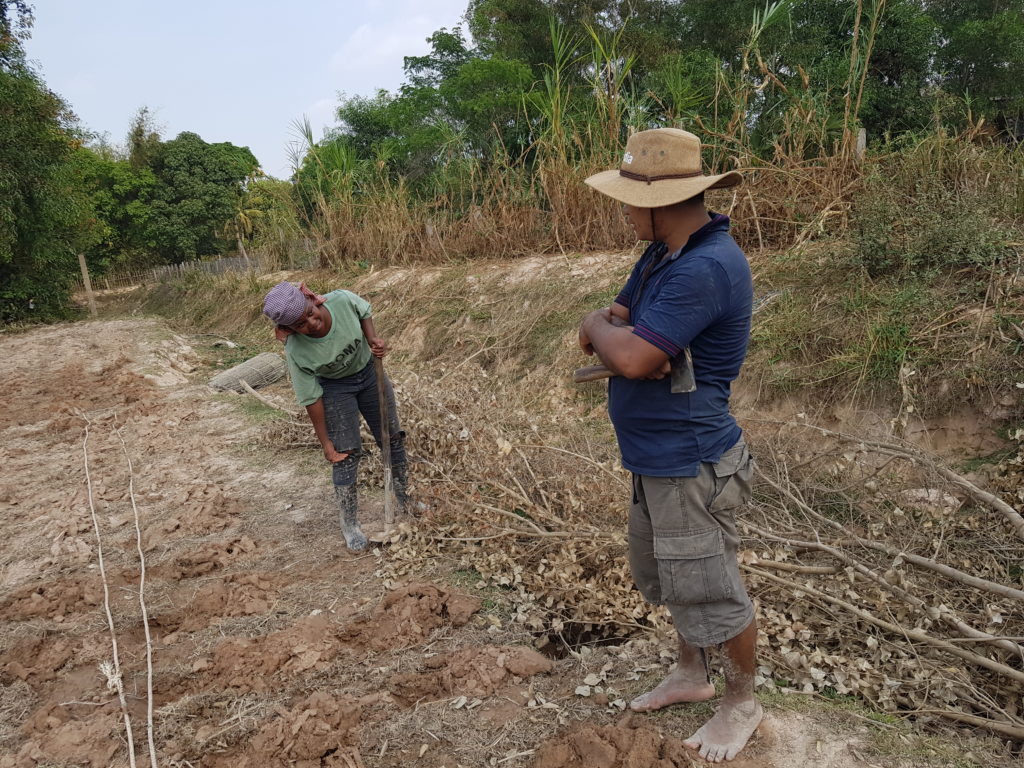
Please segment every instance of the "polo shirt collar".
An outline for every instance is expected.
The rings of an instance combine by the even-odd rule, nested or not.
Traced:
[[[714,232],[723,231],[728,231],[730,224],[730,219],[726,215],[709,211],[711,218],[708,222],[690,236],[685,244],[667,257],[666,261],[674,261],[682,255],[690,250],[709,235]]]

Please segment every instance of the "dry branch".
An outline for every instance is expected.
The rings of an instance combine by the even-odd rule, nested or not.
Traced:
[[[946,652],[1020,683],[1024,683],[1024,671],[1017,670],[999,662],[958,647],[944,640],[914,629],[908,629],[879,618],[841,599],[821,590],[776,576],[748,565],[742,565],[744,569],[760,577],[775,582],[796,592],[804,592],[848,611],[861,619],[897,636],[901,636]]]
[[[792,422],[776,422],[784,425],[809,429],[841,440],[876,449],[878,453],[904,459],[913,463],[929,468],[964,490],[977,501],[985,504],[1003,515],[1010,524],[1015,534],[1019,539],[1024,540],[1024,518],[1016,509],[999,497],[976,486],[964,477],[945,466],[938,461],[908,447],[901,445],[872,440],[831,430],[816,425]]]
[[[762,471],[758,470],[759,477],[795,503],[804,512],[840,531],[845,538],[834,543],[838,546],[848,545],[852,543],[871,549],[884,552],[895,558],[900,558],[917,566],[928,569],[969,586],[1013,599],[1024,601],[1024,591],[968,574],[954,568],[882,543],[855,537],[841,524],[822,515]]]
[[[847,564],[861,574],[885,589],[892,592],[908,603],[930,615],[937,614],[943,621],[961,632],[968,638],[984,642],[992,643],[1024,659],[1024,648],[1005,638],[997,638],[988,633],[977,629],[965,623],[951,611],[941,612],[899,586],[890,583],[883,577],[850,556],[834,547],[822,543],[796,540],[774,535],[760,529],[748,523],[749,527],[764,538],[786,544],[792,547],[819,551],[829,554]],[[761,561],[757,565],[768,566],[770,561]],[[780,565],[776,563],[772,567]]]
[[[239,384],[243,390],[264,404],[271,408],[285,413],[294,418],[301,415],[299,411],[289,409],[276,403],[265,396],[259,393],[245,380],[241,379]]]

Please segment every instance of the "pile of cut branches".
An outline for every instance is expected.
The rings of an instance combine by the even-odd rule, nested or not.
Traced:
[[[1013,505],[1019,502],[1021,452],[1002,462],[987,490],[908,443],[873,441],[804,424],[747,421],[744,425],[759,467],[754,501],[739,522],[744,538],[741,561],[763,630],[758,685],[825,695],[857,695],[886,710],[981,727],[1024,742],[1024,583],[1024,522]],[[538,646],[606,641],[665,626],[664,609],[646,604],[633,587],[625,556],[628,481],[603,414],[596,408],[586,412],[566,384],[550,387],[540,408],[534,386],[493,391],[483,377],[436,379],[397,374],[403,422],[409,434],[415,489],[432,510],[381,559],[381,575],[393,583],[410,576],[441,554],[479,576],[478,582],[508,591],[515,618],[535,634]],[[310,445],[310,428],[282,420],[273,440]],[[368,481],[379,484],[380,463],[370,459]]]

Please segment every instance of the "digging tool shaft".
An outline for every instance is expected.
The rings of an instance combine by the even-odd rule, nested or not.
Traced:
[[[670,360],[670,390],[673,394],[694,392],[696,386],[689,349],[685,349],[683,353]],[[573,372],[573,383],[579,383],[590,382],[612,377],[617,375],[605,366],[600,364],[577,369]]]
[[[386,381],[382,359],[374,355],[374,364],[376,376],[380,415],[381,450],[382,454],[384,481],[384,518],[385,526],[390,527],[395,521],[393,482],[391,470],[390,437],[390,412],[387,395]]]
[[[609,378],[615,375],[613,372],[603,365],[599,364],[576,369],[573,374],[573,383],[581,383],[599,380]]]

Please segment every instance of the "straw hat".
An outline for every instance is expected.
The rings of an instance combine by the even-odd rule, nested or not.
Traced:
[[[742,180],[740,173],[734,171],[714,176],[703,175],[701,167],[701,147],[699,139],[691,133],[676,128],[660,128],[635,133],[629,137],[620,169],[601,172],[586,179],[585,183],[602,193],[625,204],[643,208],[652,208],[670,205],[692,198],[707,189],[730,187],[739,184]]]

